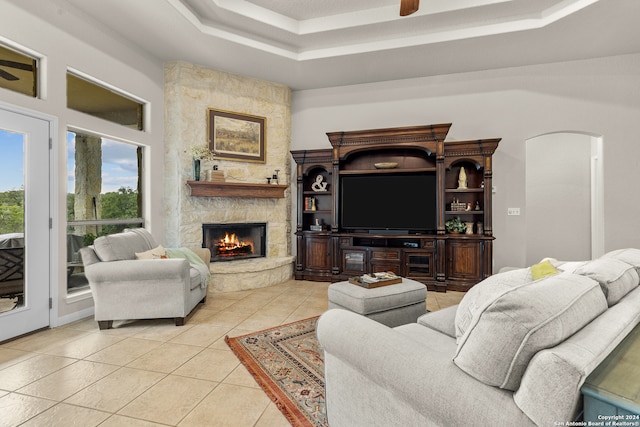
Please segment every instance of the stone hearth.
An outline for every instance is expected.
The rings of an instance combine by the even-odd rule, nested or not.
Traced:
[[[245,290],[271,286],[285,281],[291,279],[293,272],[293,264],[295,257],[291,257],[250,259],[230,262],[220,262],[211,264],[211,282],[216,291],[226,292]]]

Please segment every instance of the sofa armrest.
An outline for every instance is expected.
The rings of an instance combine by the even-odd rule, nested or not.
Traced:
[[[189,281],[190,273],[190,265],[186,259],[176,259],[142,260],[128,260],[108,262],[100,262],[89,265],[85,267],[85,273],[90,282],[94,283],[111,282],[127,282],[174,279]]]
[[[452,363],[453,355],[425,344],[425,340],[417,340],[365,317],[345,310],[334,309],[326,312],[320,317],[317,327],[318,339],[325,352],[326,392],[328,417],[332,426],[351,425],[383,425],[384,420],[401,425],[532,425],[532,421],[514,404],[512,392],[485,385],[465,373]],[[426,334],[440,334],[432,329],[424,328]],[[410,407],[411,411],[398,410]],[[464,400],[460,396],[470,396]]]

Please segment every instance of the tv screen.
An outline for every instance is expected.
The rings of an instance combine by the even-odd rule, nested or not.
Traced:
[[[346,175],[340,178],[340,225],[343,230],[384,230],[414,232],[431,232],[436,230],[436,178],[435,173],[421,174],[396,174],[364,175],[354,176]]]

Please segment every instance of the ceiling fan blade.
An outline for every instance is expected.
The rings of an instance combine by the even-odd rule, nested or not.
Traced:
[[[31,64],[27,64],[8,60],[4,60],[0,59],[0,66],[3,66],[18,69],[29,71],[33,71],[33,67]]]
[[[419,0],[401,0],[400,7],[400,16],[407,16],[419,10]]]
[[[14,81],[19,80],[19,78],[1,69],[0,70],[0,77],[1,77],[7,80]]]

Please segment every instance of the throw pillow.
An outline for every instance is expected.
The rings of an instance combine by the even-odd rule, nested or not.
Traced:
[[[607,303],[598,283],[586,277],[569,274],[558,274],[511,289],[484,304],[473,317],[471,324],[460,340],[453,361],[462,370],[485,384],[509,390],[517,390],[523,375],[531,359],[540,350],[553,347],[562,342],[579,330],[607,309]]]
[[[549,260],[546,259],[530,267],[533,280],[538,280],[548,276],[557,274],[558,271]]]
[[[159,246],[150,250],[143,252],[139,253],[135,253],[136,259],[140,260],[145,259],[167,259],[167,254],[165,249],[161,244]]]
[[[609,306],[613,306],[629,292],[638,286],[640,279],[634,266],[613,257],[602,257],[586,263],[575,270],[574,274],[582,275],[596,280],[600,285],[605,296]]]
[[[455,316],[455,333],[457,341],[464,335],[474,316],[488,301],[492,301],[500,295],[518,286],[528,283],[532,281],[531,273],[528,268],[522,268],[511,270],[493,275],[485,279],[474,286],[467,292],[459,304]]]

